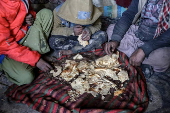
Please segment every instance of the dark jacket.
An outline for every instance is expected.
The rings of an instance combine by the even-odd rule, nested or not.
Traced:
[[[111,40],[120,42],[123,37],[124,36],[126,32],[132,24],[132,22],[135,16],[138,12],[138,4],[139,0],[133,0],[131,3],[131,4],[128,8],[123,14],[119,21],[116,24],[114,28],[113,33],[111,39]],[[144,52],[146,56],[147,57],[153,50],[163,47],[169,47],[170,45],[170,29],[169,29],[163,33],[158,37],[156,38],[146,37],[145,38],[145,40],[139,39],[142,40],[144,43],[145,44],[140,47]],[[151,26],[150,29],[148,31],[152,32],[157,28],[153,29]],[[145,36],[146,36],[148,32],[147,31],[145,32],[144,32],[143,36]],[[138,35],[137,37],[139,38]],[[146,39],[147,38],[147,41]]]

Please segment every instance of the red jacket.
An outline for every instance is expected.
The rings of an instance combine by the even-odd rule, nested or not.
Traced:
[[[24,23],[25,16],[29,13],[33,14],[35,17],[35,12],[34,12],[30,10],[27,11],[27,7],[26,6],[22,0],[0,0],[0,54],[4,54],[10,58],[15,60],[18,61],[29,64],[32,66],[35,66],[36,62],[39,60],[40,56],[40,55],[38,52],[30,50],[28,47],[18,44],[17,42],[25,36],[25,32],[23,32],[29,30],[27,29],[28,25],[22,23]]]

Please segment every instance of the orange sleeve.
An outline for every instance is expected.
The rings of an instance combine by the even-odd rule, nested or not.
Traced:
[[[4,15],[3,16],[1,12],[0,14],[0,54],[4,54],[10,58],[20,62],[26,63],[32,65],[30,66],[35,66],[36,62],[39,60],[40,56],[40,54],[39,53],[35,51],[31,51],[28,47],[24,46],[21,45],[17,43],[14,36],[11,36],[11,32],[9,28],[10,24],[8,22],[5,18]]]

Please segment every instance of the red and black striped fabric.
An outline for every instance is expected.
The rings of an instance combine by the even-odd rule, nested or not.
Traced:
[[[128,70],[129,74],[130,80],[128,84],[124,93],[118,96],[112,96],[110,95],[106,96],[105,100],[103,101],[100,96],[95,98],[90,94],[84,94],[79,97],[76,102],[65,102],[70,98],[67,92],[71,87],[64,84],[43,74],[43,73],[39,75],[37,79],[34,80],[31,84],[19,86],[15,85],[13,85],[7,90],[6,95],[11,99],[17,102],[20,102],[26,104],[32,108],[40,112],[45,113],[143,113],[146,109],[148,105],[148,99],[146,86],[145,79],[140,69],[141,68],[136,68],[130,65],[128,61],[128,59],[125,54],[121,53],[120,54],[119,60],[122,66]],[[96,54],[100,55],[104,53],[102,50],[99,50],[95,52]]]

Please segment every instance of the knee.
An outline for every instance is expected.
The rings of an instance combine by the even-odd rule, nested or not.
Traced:
[[[50,48],[55,49],[56,45],[57,46],[59,42],[58,38],[59,40],[59,36],[57,35],[52,35],[49,39],[49,44]]]
[[[156,72],[164,72],[168,70],[170,66],[168,65],[170,64],[161,64],[163,65],[153,66],[153,70]]]
[[[94,35],[93,33],[92,39],[98,42],[99,43],[103,43],[107,41],[107,36],[106,32],[102,31],[100,31],[96,32]]]
[[[30,84],[34,79],[34,75],[30,73],[31,74],[24,75],[26,76],[21,77],[18,79],[16,84],[19,85]]]
[[[41,9],[37,14],[37,15],[47,19],[47,18],[52,19],[53,19],[53,15],[51,10],[44,8],[45,9]]]
[[[159,72],[163,72],[167,70],[170,66],[170,61],[169,63],[170,59],[170,48],[168,47],[163,47],[165,48],[160,48],[154,51],[150,54],[148,60],[150,61],[148,61],[150,65],[152,65],[154,69],[154,71]]]
[[[37,13],[41,13],[45,15],[50,16],[52,15],[52,11],[48,9],[44,8],[42,9]]]
[[[168,69],[170,66],[170,65],[169,61],[165,60],[165,62],[163,58],[161,63],[160,61],[159,64],[153,66],[154,71],[159,72],[165,72],[167,69],[168,71]]]

